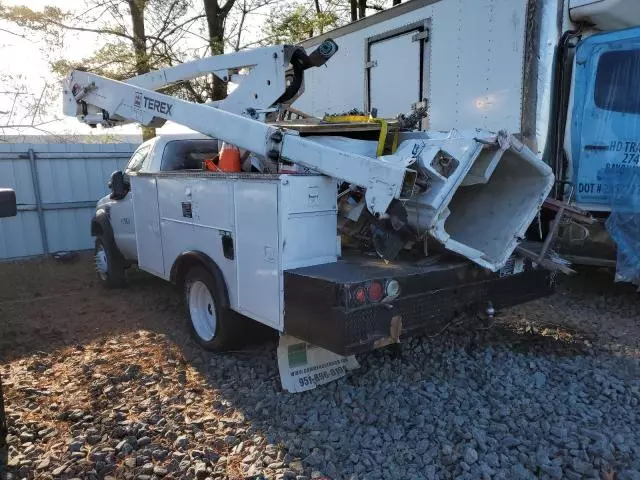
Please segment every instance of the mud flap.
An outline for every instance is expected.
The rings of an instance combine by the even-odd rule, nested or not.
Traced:
[[[303,392],[345,376],[347,371],[360,367],[354,355],[346,357],[337,354],[317,346],[310,344],[288,335],[281,335],[277,352],[279,370],[282,386],[287,391],[291,393]]]

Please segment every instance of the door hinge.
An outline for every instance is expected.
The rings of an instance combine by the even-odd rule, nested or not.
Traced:
[[[429,39],[429,31],[430,30],[426,29],[425,30],[418,32],[412,36],[412,41],[416,42],[419,41],[428,41]]]
[[[368,69],[369,69],[377,66],[378,64],[376,60],[371,61],[367,62],[366,61],[365,68]]]

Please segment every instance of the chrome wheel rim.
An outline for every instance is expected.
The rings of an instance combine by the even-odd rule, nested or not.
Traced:
[[[211,294],[205,283],[201,281],[195,281],[190,285],[188,298],[190,315],[193,326],[198,336],[204,341],[210,341],[214,338],[216,329],[217,321],[215,309],[215,304]]]
[[[101,280],[107,281],[108,267],[108,263],[106,251],[101,244],[96,250],[95,255],[95,262],[96,270]]]

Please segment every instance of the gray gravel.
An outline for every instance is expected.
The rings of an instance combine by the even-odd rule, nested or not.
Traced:
[[[37,351],[2,365],[8,388],[10,462],[9,479],[33,478],[140,479],[310,479],[324,476],[333,479],[575,479],[640,480],[640,296],[606,283],[586,291],[566,285],[553,297],[508,310],[495,329],[479,332],[466,325],[454,326],[438,337],[418,339],[404,343],[401,356],[385,349],[358,357],[362,367],[340,380],[303,394],[288,394],[281,390],[273,340],[241,352],[212,355],[195,346],[178,320],[183,313],[174,296],[154,284],[146,291],[119,293],[119,299],[154,306],[151,323],[59,350]],[[67,320],[72,333],[86,330],[86,315]],[[578,326],[580,322],[598,327],[584,334],[558,325]],[[160,321],[162,334],[150,331]],[[99,323],[109,322],[109,313]]]
[[[553,478],[602,478],[603,473],[616,471],[619,479],[640,479],[640,359],[599,354],[564,358],[552,355],[516,353],[506,348],[488,346],[469,353],[465,349],[444,347],[436,340],[412,349],[407,347],[403,358],[394,358],[388,354],[370,354],[361,359],[362,368],[350,378],[304,394],[290,395],[280,393],[274,384],[260,384],[253,393],[242,389],[227,394],[230,402],[244,405],[255,430],[264,432],[270,444],[282,445],[287,455],[301,458],[303,465],[331,478],[404,479],[458,478],[463,479],[492,478],[516,479]],[[272,454],[265,450],[257,456],[248,451],[242,462],[251,466],[249,473],[257,473],[272,460]],[[248,373],[234,361],[218,358],[211,360],[210,377],[221,377],[220,369]],[[250,406],[248,398],[260,399]]]

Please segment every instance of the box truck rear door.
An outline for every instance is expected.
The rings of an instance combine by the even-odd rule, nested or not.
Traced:
[[[426,37],[424,28],[420,26],[412,30],[373,37],[368,40],[368,61],[366,65],[368,72],[368,109],[377,109],[379,118],[394,118],[401,113],[409,113],[413,104],[422,100],[422,80],[424,41]]]

